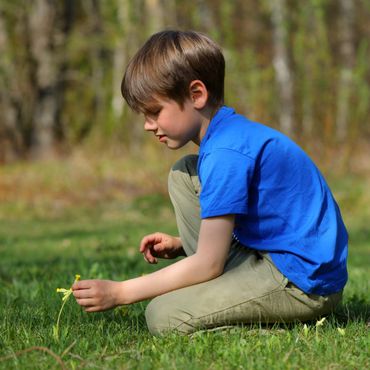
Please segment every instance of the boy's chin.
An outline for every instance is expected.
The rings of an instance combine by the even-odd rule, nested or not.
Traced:
[[[167,148],[171,150],[176,150],[182,148],[184,145],[179,146],[181,145],[174,146],[168,145],[167,144]]]
[[[176,150],[181,148],[187,143],[183,143],[172,141],[173,140],[169,140],[166,142],[166,146],[170,149],[173,150]]]

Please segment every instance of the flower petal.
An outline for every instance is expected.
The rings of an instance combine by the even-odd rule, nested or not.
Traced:
[[[68,289],[62,288],[58,288],[55,290],[59,293],[64,293],[64,294],[70,290]]]
[[[345,336],[345,329],[341,328],[338,327],[337,329],[340,335]]]
[[[307,336],[309,331],[307,324],[304,324],[303,329],[304,335]]]
[[[321,318],[323,319],[317,321],[316,323],[316,327],[322,326],[324,322],[326,319],[326,317]]]
[[[72,292],[71,290],[67,290],[69,291],[65,292],[63,298],[62,296],[62,301],[64,301],[68,299]]]

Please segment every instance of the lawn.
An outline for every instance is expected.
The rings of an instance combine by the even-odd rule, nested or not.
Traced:
[[[147,330],[144,317],[146,302],[97,314],[85,314],[72,299],[67,302],[61,316],[59,341],[52,334],[62,302],[60,294],[56,293],[56,287],[69,288],[76,273],[85,278],[103,278],[120,280],[151,272],[165,264],[154,266],[146,264],[137,250],[140,238],[147,233],[159,230],[175,234],[176,227],[171,207],[166,196],[159,194],[141,195],[130,200],[116,199],[91,205],[83,204],[70,205],[61,211],[46,208],[41,212],[29,202],[26,206],[14,199],[0,204],[0,369],[169,369],[364,369],[370,367],[369,353],[370,343],[369,329],[370,303],[369,285],[370,233],[368,226],[370,221],[367,186],[355,178],[335,181],[334,191],[341,205],[351,236],[349,263],[350,279],[345,291],[344,301],[337,313],[328,317],[320,326],[315,322],[285,326],[264,327],[257,325],[238,327],[222,331],[202,332],[189,336],[170,335],[162,338],[152,337]]]

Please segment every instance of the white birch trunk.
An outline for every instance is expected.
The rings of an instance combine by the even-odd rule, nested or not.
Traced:
[[[130,35],[132,31],[131,29],[130,12],[130,0],[117,0],[118,14],[118,19],[120,26],[119,36],[115,46],[113,61],[112,102],[112,109],[115,120],[120,120],[124,111],[125,103],[121,94],[121,84],[125,67],[128,60],[127,51],[129,48]]]
[[[15,72],[11,62],[9,48],[8,35],[5,26],[3,15],[0,10],[0,55],[2,56],[0,60],[0,107],[3,114],[0,117],[0,162],[9,162],[15,160],[20,154],[21,150],[22,140],[17,123],[17,111],[12,101],[12,83],[11,79],[15,77]]]
[[[315,36],[307,34],[313,28],[317,27],[316,23],[317,23],[313,8],[310,2],[301,8],[302,16],[302,27],[305,35],[302,41],[303,45],[301,47],[300,53],[302,58],[299,63],[301,64],[303,71],[300,82],[302,88],[303,88],[301,97],[302,105],[302,127],[304,136],[309,137],[312,135],[314,126],[313,103],[314,93],[312,85],[312,79],[314,78],[315,62],[314,56],[315,54],[316,43]]]
[[[289,63],[287,43],[286,18],[286,0],[275,0],[270,3],[273,28],[273,41],[274,51],[273,64],[275,71],[276,81],[279,93],[280,107],[279,114],[280,126],[282,130],[289,135],[293,134],[293,82]]]
[[[90,37],[93,39],[89,42],[89,46],[91,69],[91,88],[93,91],[93,107],[94,115],[92,123],[100,123],[105,113],[105,100],[104,77],[103,42],[102,44],[103,36],[103,21],[101,11],[101,7],[103,3],[96,0],[84,0],[82,3],[85,9],[85,11],[88,17],[89,31]]]
[[[149,34],[153,34],[153,33],[161,31],[163,27],[164,21],[164,15],[163,8],[162,4],[160,0],[145,0],[146,10],[148,22],[148,30]]]
[[[34,0],[30,16],[30,29],[31,53],[36,65],[36,88],[38,92],[38,98],[33,121],[33,128],[31,150],[31,156],[36,159],[48,157],[54,153],[55,128],[57,123],[57,113],[58,109],[57,94],[58,72],[56,57],[55,52],[53,52],[53,37],[55,26],[56,8],[54,4],[46,0]]]
[[[339,21],[340,43],[340,53],[342,61],[342,66],[340,70],[338,85],[336,127],[336,137],[339,141],[343,141],[347,137],[350,120],[350,100],[353,87],[353,70],[355,58],[354,41],[353,29],[354,27],[354,4],[353,0],[339,0],[340,12]]]

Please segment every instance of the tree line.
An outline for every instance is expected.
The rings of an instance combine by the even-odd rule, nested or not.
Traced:
[[[194,1],[174,0],[0,0],[0,163],[25,158],[43,158],[62,150],[68,150],[94,137],[109,141],[119,141],[131,151],[138,151],[145,140],[140,119],[128,110],[120,94],[121,79],[128,60],[151,33],[167,28],[192,29],[204,32],[217,41],[223,48],[226,60],[226,102],[251,118],[275,127],[300,140],[315,140],[326,145],[334,143],[353,145],[357,138],[369,136],[370,98],[370,2],[366,0],[198,0]]]

